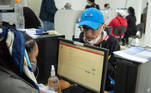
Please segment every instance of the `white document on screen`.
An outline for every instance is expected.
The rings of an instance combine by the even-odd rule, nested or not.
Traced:
[[[129,60],[134,61],[140,63],[145,63],[149,61],[150,59],[151,61],[151,49],[147,49],[140,47],[131,47],[133,48],[129,48],[125,50],[117,51],[114,52],[115,56],[116,56]]]

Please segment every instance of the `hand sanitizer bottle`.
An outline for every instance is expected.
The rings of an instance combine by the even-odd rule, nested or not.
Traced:
[[[48,87],[51,91],[52,90],[56,91],[58,88],[59,84],[59,80],[57,76],[55,74],[55,69],[53,64],[51,67],[51,74],[48,80]]]

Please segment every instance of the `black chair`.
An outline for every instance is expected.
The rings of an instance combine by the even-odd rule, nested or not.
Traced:
[[[37,28],[41,26],[40,20],[38,18],[31,8],[27,7],[23,7],[23,11],[25,22],[25,27],[26,29],[31,28]]]
[[[122,33],[123,35],[126,31],[126,26],[116,26],[114,30],[114,33],[120,35],[120,37],[119,41],[121,41],[122,37]]]
[[[141,39],[143,34],[143,32],[137,29],[137,31],[135,35],[130,35],[129,38],[129,45],[132,46],[137,46],[136,41],[136,39]]]

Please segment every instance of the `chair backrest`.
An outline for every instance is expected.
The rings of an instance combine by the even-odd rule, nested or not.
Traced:
[[[116,26],[114,30],[114,33],[117,34],[121,35],[126,32],[126,26]]]

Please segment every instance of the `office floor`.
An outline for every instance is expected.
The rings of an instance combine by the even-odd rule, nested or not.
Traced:
[[[143,33],[141,38],[140,39],[136,38],[135,39],[133,38],[129,38],[129,44],[124,46],[124,47],[128,48],[136,46],[146,47],[144,45],[145,38],[144,37],[144,33]]]

